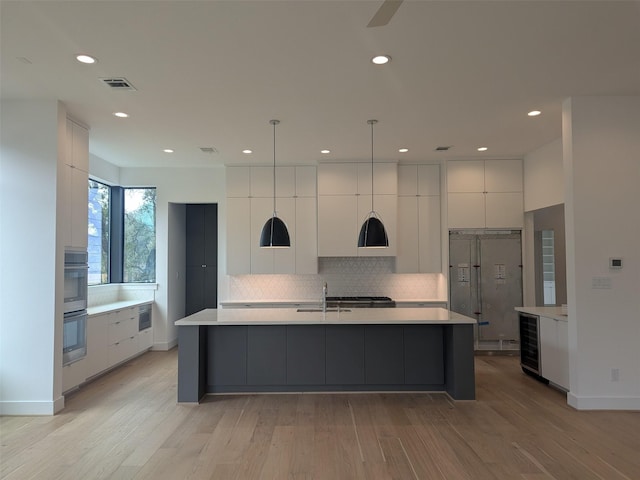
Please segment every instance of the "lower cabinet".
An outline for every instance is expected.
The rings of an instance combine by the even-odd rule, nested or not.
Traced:
[[[86,358],[67,366],[63,367],[63,392],[75,387],[103,372],[153,347],[153,327],[138,332],[139,320],[139,305],[88,316],[86,329],[87,353]]]
[[[230,326],[212,326],[207,328],[206,380],[208,392],[239,391],[286,391],[287,386],[311,387],[330,390],[354,387],[365,390],[371,387],[411,389],[413,385],[418,390],[430,387],[441,387],[445,384],[444,329],[438,325],[268,325]]]
[[[62,391],[64,392],[78,386],[86,380],[86,370],[87,366],[86,357],[70,364],[63,366],[62,373]]]
[[[286,340],[287,326],[253,326],[248,328],[247,345],[247,382],[251,385],[282,385],[286,384]]]
[[[309,326],[288,326],[286,338],[286,383],[289,385],[316,385],[325,383],[325,361],[326,357],[325,338],[325,326],[311,325]]]
[[[330,385],[339,385],[364,384],[365,372],[364,326],[356,325],[346,325],[342,326],[326,326],[326,383]]]
[[[569,389],[569,366],[568,343],[568,322],[548,317],[539,316],[540,340],[541,376],[548,380],[554,384],[567,390]]]

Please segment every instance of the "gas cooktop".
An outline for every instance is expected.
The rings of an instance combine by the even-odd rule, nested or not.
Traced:
[[[328,307],[349,307],[353,308],[362,307],[369,307],[367,308],[376,307],[395,307],[395,301],[388,297],[372,296],[329,296],[326,298]]]

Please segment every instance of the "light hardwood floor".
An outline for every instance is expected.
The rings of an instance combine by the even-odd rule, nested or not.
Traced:
[[[88,385],[66,399],[66,409],[54,417],[4,417],[0,419],[0,478],[13,479],[263,479],[474,479],[605,479],[640,480],[640,412],[577,412],[566,405],[565,395],[522,374],[516,357],[486,356],[476,357],[477,401],[453,402],[445,394],[313,394],[209,396],[201,405],[177,405],[176,400],[177,351],[148,353]]]

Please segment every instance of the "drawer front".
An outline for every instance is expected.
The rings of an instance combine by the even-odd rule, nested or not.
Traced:
[[[108,358],[110,366],[112,366],[127,359],[137,353],[137,341],[136,336],[133,336],[108,346]]]
[[[137,331],[137,326],[136,322],[134,318],[130,318],[123,320],[116,320],[115,323],[108,324],[108,342],[110,345],[118,342],[125,339],[136,335]]]

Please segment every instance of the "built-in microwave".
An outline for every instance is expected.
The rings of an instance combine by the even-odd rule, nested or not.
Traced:
[[[72,250],[65,250],[64,278],[64,313],[68,313],[87,309],[88,264],[88,257],[86,251]]]
[[[140,305],[139,310],[139,331],[141,331],[150,328],[152,325],[152,304],[143,304],[145,305]]]
[[[63,339],[63,366],[72,363],[86,356],[86,327],[87,315],[86,310],[70,313],[64,314]]]

